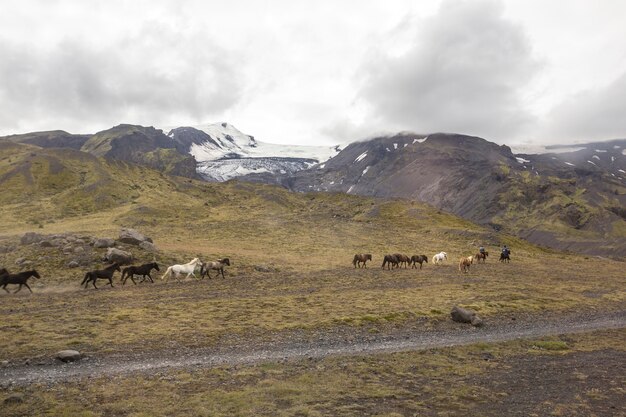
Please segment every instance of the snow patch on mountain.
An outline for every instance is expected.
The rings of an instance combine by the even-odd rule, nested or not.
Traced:
[[[337,146],[318,146],[282,145],[258,141],[252,136],[243,133],[229,123],[223,123],[205,124],[183,129],[177,128],[167,130],[169,137],[176,141],[176,135],[188,134],[194,128],[196,133],[204,137],[204,140],[184,141],[177,141],[188,144],[188,152],[196,159],[198,173],[207,180],[225,181],[229,179],[250,174],[268,173],[281,174],[290,174],[324,162],[335,156],[341,149]]]

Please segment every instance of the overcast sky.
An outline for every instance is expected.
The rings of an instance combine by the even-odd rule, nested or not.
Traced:
[[[268,142],[320,145],[342,143],[397,131],[466,133],[507,144],[570,142],[626,138],[626,0],[512,0],[490,1],[342,0],[114,1],[12,0],[0,2],[0,135],[59,128],[74,133],[92,133],[124,122],[165,127],[227,121],[246,133]]]

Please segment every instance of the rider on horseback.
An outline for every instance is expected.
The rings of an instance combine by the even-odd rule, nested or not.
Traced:
[[[504,245],[502,249],[502,253],[504,256],[508,256],[510,254],[510,250],[508,249],[506,245]]]
[[[484,246],[481,245],[479,248],[479,253],[483,254],[485,253],[485,249]]]

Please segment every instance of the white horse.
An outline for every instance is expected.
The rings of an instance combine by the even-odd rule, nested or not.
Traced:
[[[447,253],[445,252],[441,252],[433,256],[433,262],[434,264],[438,264],[443,263],[444,260],[447,260]]]
[[[188,275],[184,278],[188,278],[191,275],[193,275],[195,279],[196,277],[194,273],[195,269],[198,265],[198,264],[202,264],[198,258],[194,258],[194,259],[187,263],[182,265],[178,264],[168,267],[161,279],[163,279],[167,276],[173,274],[177,281],[179,276],[181,273],[185,273]]]

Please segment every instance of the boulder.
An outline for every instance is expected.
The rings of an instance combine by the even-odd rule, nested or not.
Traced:
[[[483,323],[482,320],[474,311],[456,306],[453,306],[451,313],[451,317],[453,321],[463,323],[469,323],[474,326],[482,326]]]
[[[70,261],[67,265],[70,268],[75,268],[79,266],[79,263],[75,260]]]
[[[118,241],[130,244],[137,245],[145,241],[152,242],[152,240],[148,238],[144,235],[137,231],[133,229],[127,228],[122,228],[119,235]]]
[[[78,351],[74,350],[63,350],[56,353],[55,358],[63,362],[73,362],[78,360],[81,359],[81,355]]]
[[[16,265],[20,265],[24,263],[25,261],[26,263],[26,258],[22,257],[20,257],[16,259],[15,262]]]
[[[109,248],[103,258],[103,261],[107,261],[113,263],[118,263],[119,265],[123,265],[132,263],[133,257],[131,253],[114,248]]]
[[[144,241],[139,244],[139,247],[144,250],[150,252],[157,252],[158,250],[154,244],[148,241]]]
[[[23,245],[29,245],[35,243],[37,243],[44,239],[44,236],[40,234],[32,232],[28,232],[20,239],[20,243]]]
[[[115,246],[115,241],[114,239],[104,238],[99,238],[95,240],[93,244],[94,248],[110,248]]]
[[[15,248],[11,246],[0,246],[0,254],[4,254],[7,253],[12,252]]]

